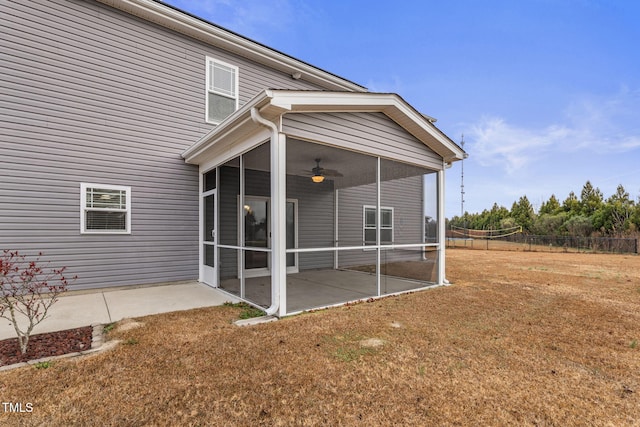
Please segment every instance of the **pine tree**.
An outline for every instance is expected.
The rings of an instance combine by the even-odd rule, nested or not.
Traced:
[[[511,211],[511,217],[515,220],[518,225],[522,226],[524,232],[531,232],[535,218],[534,210],[526,195],[521,197],[517,203],[515,202],[513,203]]]
[[[629,194],[622,185],[618,185],[616,193],[607,199],[606,203],[602,204],[600,208],[595,212],[593,217],[594,227],[601,230],[605,234],[621,235],[632,228],[632,219],[634,212],[634,202],[630,199]]]
[[[596,187],[594,188],[590,182],[591,181],[587,181],[583,187],[581,194],[580,206],[582,215],[588,217],[592,215],[602,206],[603,202],[603,196],[600,190]]]
[[[566,212],[571,216],[580,213],[581,208],[580,207],[580,203],[575,193],[571,191],[568,196],[563,202],[562,209]]]
[[[554,194],[553,193],[547,202],[543,202],[539,210],[538,214],[541,215],[547,214],[552,215],[556,214],[562,211],[562,207]]]

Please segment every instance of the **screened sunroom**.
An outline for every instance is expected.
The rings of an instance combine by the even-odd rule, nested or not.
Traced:
[[[279,316],[349,302],[422,289],[444,283],[443,185],[445,164],[462,157],[462,150],[437,129],[428,118],[417,113],[396,94],[264,91],[183,154],[187,162],[198,164],[201,172],[201,257],[200,280]]]

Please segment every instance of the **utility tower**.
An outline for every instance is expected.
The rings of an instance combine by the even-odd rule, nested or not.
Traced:
[[[468,154],[465,153],[461,162],[461,218],[464,218],[464,212],[465,214],[464,207],[465,198],[464,181],[464,159],[468,158]],[[466,217],[463,221],[463,230],[465,241],[465,247],[466,245],[467,234],[467,230]],[[464,142],[464,133],[461,136],[461,147],[464,151],[465,140]]]
[[[467,158],[466,154],[461,161],[461,219],[464,215],[464,201],[465,203],[464,197],[465,193],[464,188],[464,158]],[[462,133],[461,138],[461,147],[464,151],[464,147],[465,143],[464,140],[464,136]]]

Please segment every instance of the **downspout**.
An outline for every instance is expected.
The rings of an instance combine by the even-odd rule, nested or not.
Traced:
[[[260,125],[267,127],[271,132],[271,157],[270,161],[271,175],[271,211],[272,231],[275,238],[272,238],[272,265],[271,306],[265,310],[268,315],[278,315],[281,295],[280,288],[281,284],[280,277],[281,274],[279,265],[273,262],[276,258],[276,253],[279,262],[279,254],[281,243],[279,238],[280,228],[275,222],[280,220],[277,214],[279,201],[280,197],[275,197],[275,204],[273,199],[279,191],[281,183],[277,176],[282,166],[279,161],[278,156],[273,153],[277,153],[280,143],[279,139],[280,135],[277,125],[261,116],[256,106],[251,109],[251,117],[254,122]],[[278,280],[273,280],[275,271]]]

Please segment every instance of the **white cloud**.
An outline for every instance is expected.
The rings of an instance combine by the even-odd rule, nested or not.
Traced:
[[[483,166],[498,166],[511,175],[535,162],[555,154],[561,155],[587,150],[595,155],[613,152],[623,153],[640,147],[640,91],[633,91],[623,87],[618,93],[608,97],[584,97],[573,102],[565,111],[562,123],[552,124],[542,128],[530,128],[509,123],[505,119],[497,117],[484,117],[471,126],[470,132],[466,133],[465,138],[469,144],[467,148],[476,161]]]
[[[471,143],[468,148],[474,158],[483,166],[501,166],[506,172],[510,174],[524,167],[534,160],[538,159],[546,152],[552,149],[557,142],[566,138],[570,132],[568,128],[557,126],[551,126],[545,129],[531,129],[521,128],[508,124],[504,119],[484,117],[472,127],[471,132],[466,135],[467,141]]]
[[[640,90],[633,91],[626,87],[622,87],[616,94],[608,97],[584,97],[573,102],[565,111],[566,117],[581,139],[578,147],[590,149],[597,153],[613,152],[623,152],[640,147],[640,123],[637,119],[640,115]]]

